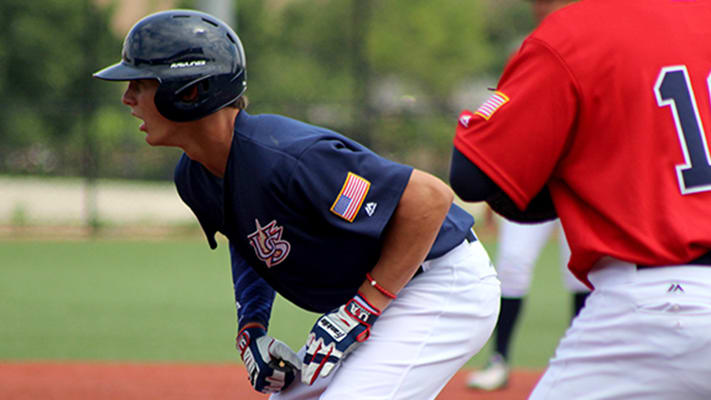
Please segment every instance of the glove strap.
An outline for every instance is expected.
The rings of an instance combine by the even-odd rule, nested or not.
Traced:
[[[356,341],[361,342],[365,341],[369,337],[371,326],[380,315],[381,311],[376,307],[372,305],[362,293],[358,292],[345,306],[345,312],[347,313],[365,327],[364,331],[357,335]]]
[[[382,311],[373,305],[371,303],[361,291],[358,291],[354,298],[361,306],[372,314],[376,316],[381,316]]]
[[[251,326],[247,327],[243,327],[238,333],[236,340],[236,347],[240,352],[241,356],[249,346],[253,340],[261,336],[265,336],[266,332],[263,328],[256,326]]]
[[[370,274],[368,271],[366,274],[366,278],[369,282],[371,286],[375,287],[380,293],[391,299],[395,299],[397,296],[383,287],[379,284],[377,282]]]

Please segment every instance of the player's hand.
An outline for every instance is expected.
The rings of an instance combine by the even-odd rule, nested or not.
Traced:
[[[301,372],[301,379],[303,383],[311,385],[319,375],[325,377],[329,375],[335,366],[369,337],[371,327],[380,315],[380,310],[370,305],[362,295],[358,293],[344,305],[337,308],[319,318],[310,332],[306,345],[307,350],[303,360],[303,366]]]
[[[288,387],[294,381],[296,373],[301,367],[301,362],[296,354],[286,344],[267,335],[265,330],[260,327],[250,327],[241,329],[237,337],[237,347],[240,352],[242,360],[248,372],[250,381],[255,390],[264,393],[271,393],[278,392]]]

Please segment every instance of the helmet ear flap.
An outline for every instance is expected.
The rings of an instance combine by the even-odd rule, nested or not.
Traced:
[[[154,102],[159,112],[168,119],[179,122],[183,122],[190,121],[202,118],[209,113],[204,106],[209,100],[210,94],[209,90],[210,76],[204,76],[190,82],[178,81],[161,83],[155,94]]]
[[[230,74],[210,75],[202,76],[187,82],[183,81],[162,82],[157,89],[154,100],[157,109],[165,118],[178,122],[184,122],[196,120],[206,116],[222,108],[231,103],[242,95],[246,89],[246,71],[242,69],[235,75]]]

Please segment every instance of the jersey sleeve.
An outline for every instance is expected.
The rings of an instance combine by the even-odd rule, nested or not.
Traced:
[[[302,154],[290,181],[289,188],[290,192],[295,194],[296,207],[311,211],[319,216],[319,220],[337,228],[372,237],[379,238],[398,204],[412,172],[412,168],[386,159],[355,142],[329,137],[318,141]]]
[[[237,311],[238,331],[245,324],[249,322],[256,322],[261,323],[267,330],[272,307],[276,292],[269,284],[264,281],[238,252],[230,241],[230,249],[233,284]]]
[[[455,147],[487,175],[523,210],[534,197],[541,191],[553,172],[570,139],[569,134],[575,121],[578,91],[575,79],[560,58],[542,42],[529,38],[506,66],[496,91],[475,111],[464,111],[460,116],[454,141]]]

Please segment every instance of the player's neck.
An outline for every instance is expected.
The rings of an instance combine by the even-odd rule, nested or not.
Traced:
[[[182,147],[186,154],[192,159],[199,162],[215,176],[222,178],[224,175],[231,147],[234,128],[234,122],[239,110],[232,108],[227,108],[200,120],[197,129],[193,130]]]

